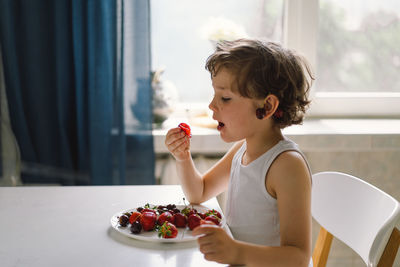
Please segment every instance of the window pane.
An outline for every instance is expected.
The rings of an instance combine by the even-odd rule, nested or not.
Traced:
[[[317,64],[317,83],[318,91],[373,92],[400,92],[400,0],[320,0],[319,21],[319,34]]]
[[[282,41],[282,26],[283,0],[250,0],[242,1],[216,0],[189,1],[185,0],[151,0],[152,50],[152,67],[154,71],[164,67],[164,72],[161,77],[170,87],[175,86],[181,102],[204,102],[209,101],[213,93],[209,74],[204,68],[206,59],[213,52],[213,40],[219,38],[233,39],[241,37],[264,37],[276,41]]]

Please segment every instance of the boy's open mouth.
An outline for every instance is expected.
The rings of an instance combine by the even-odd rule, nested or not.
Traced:
[[[218,122],[217,130],[219,131],[224,127],[224,123],[220,122]]]

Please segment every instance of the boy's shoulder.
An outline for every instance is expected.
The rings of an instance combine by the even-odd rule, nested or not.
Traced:
[[[281,175],[285,174],[290,175],[295,174],[299,172],[308,172],[307,164],[300,152],[293,150],[288,150],[279,154],[274,161],[270,168],[270,171],[277,172],[277,174]]]
[[[267,174],[267,181],[269,181],[273,187],[280,186],[291,186],[301,184],[307,182],[307,180],[311,180],[306,161],[298,151],[290,150],[281,153],[274,161],[269,170]]]
[[[285,165],[290,164],[290,165],[295,164],[305,164],[305,161],[303,157],[299,151],[293,150],[286,150],[281,153],[276,157],[275,162],[281,165]]]

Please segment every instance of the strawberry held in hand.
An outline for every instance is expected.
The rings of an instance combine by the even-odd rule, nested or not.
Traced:
[[[183,130],[188,137],[191,138],[192,134],[191,136],[191,130],[189,125],[185,123],[181,123],[177,126],[179,127]]]
[[[159,232],[158,236],[164,238],[174,238],[177,236],[178,232],[178,231],[175,225],[171,223],[166,221],[160,228],[158,231]]]

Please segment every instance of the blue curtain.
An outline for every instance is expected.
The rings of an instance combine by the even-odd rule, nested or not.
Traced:
[[[0,0],[0,39],[3,59],[6,90],[9,106],[11,123],[19,145],[23,162],[22,179],[24,183],[56,183],[67,185],[154,184],[154,161],[153,142],[151,132],[151,101],[150,70],[149,7],[148,0],[128,1],[140,4],[134,6],[136,12],[143,14],[140,23],[147,27],[124,29],[125,12],[123,0]],[[124,77],[127,71],[124,65],[125,49],[125,33],[132,31],[133,41],[147,47],[146,51],[132,50],[135,59],[141,61],[134,65],[130,71],[140,75],[135,82],[137,89],[135,95],[141,101],[132,102],[128,112],[143,111],[134,115],[139,124],[131,126],[131,131],[124,130],[127,124]],[[140,167],[136,162],[143,163]]]

